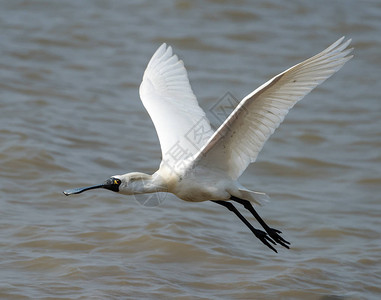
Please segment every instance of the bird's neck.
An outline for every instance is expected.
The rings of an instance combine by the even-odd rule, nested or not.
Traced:
[[[160,176],[156,174],[150,175],[142,173],[139,173],[135,180],[129,184],[133,185],[133,189],[136,195],[137,194],[151,193],[160,192],[167,192],[167,188],[165,183]]]

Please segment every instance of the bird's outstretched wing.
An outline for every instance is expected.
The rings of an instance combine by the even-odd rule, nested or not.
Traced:
[[[255,161],[264,144],[283,120],[290,109],[314,88],[340,69],[352,56],[347,56],[352,50],[347,48],[351,40],[344,41],[343,37],[320,53],[290,68],[273,78],[245,97],[232,113],[218,129],[196,156],[195,163],[208,167],[219,168],[235,180],[240,176],[250,163]]]
[[[211,129],[209,121],[206,117],[204,112],[200,107],[190,85],[185,67],[182,61],[177,56],[172,54],[172,48],[163,43],[155,53],[151,59],[144,73],[142,82],[140,86],[140,97],[153,122],[157,132],[160,142],[162,154],[162,164],[164,163],[171,168],[175,168],[184,161],[197,153],[211,136],[215,132]]]

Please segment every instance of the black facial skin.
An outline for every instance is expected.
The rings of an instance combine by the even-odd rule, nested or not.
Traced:
[[[103,188],[116,192],[119,192],[119,187],[121,183],[121,180],[113,177],[112,177],[105,181]]]

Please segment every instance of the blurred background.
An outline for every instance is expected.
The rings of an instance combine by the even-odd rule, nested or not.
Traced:
[[[216,1],[192,1],[182,0],[150,1],[0,0],[0,298],[5,299],[304,299],[378,299],[381,293],[380,232],[381,152],[380,52],[381,6],[380,1],[296,1]],[[270,225],[283,231],[283,236],[292,243],[290,250],[280,248],[277,255],[262,245],[232,213],[212,203],[187,203],[168,195],[157,206],[140,198],[128,197],[101,190],[70,197],[62,195],[63,189],[101,183],[112,175],[135,171],[153,173],[159,166],[161,155],[154,127],[139,98],[138,89],[146,65],[159,44],[167,42],[185,63],[193,89],[215,128],[222,122],[216,116],[216,104],[229,93],[235,99],[241,99],[273,76],[323,50],[343,35],[353,39],[354,57],[336,74],[295,106],[281,126],[265,146],[256,163],[250,166],[240,180],[248,188],[268,193],[272,201],[257,210]],[[253,218],[245,213],[254,226],[258,226]]]

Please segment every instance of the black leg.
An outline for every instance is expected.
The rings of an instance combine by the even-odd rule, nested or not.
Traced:
[[[276,244],[264,231],[254,228],[242,215],[236,208],[232,203],[225,201],[211,201],[225,207],[237,215],[240,219],[254,234],[257,238],[261,240],[264,244],[277,253],[277,250],[269,244],[269,241],[274,244]]]
[[[265,230],[271,238],[284,247],[288,249],[289,249],[289,247],[290,243],[284,239],[279,235],[282,232],[276,229],[272,228],[271,228],[267,225],[255,210],[250,201],[241,199],[234,196],[230,196],[232,197],[230,199],[241,204],[248,210],[249,210]]]

